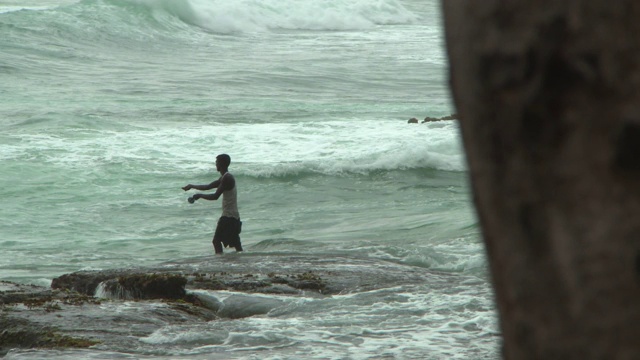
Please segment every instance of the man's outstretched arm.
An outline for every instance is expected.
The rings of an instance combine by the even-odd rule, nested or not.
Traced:
[[[209,184],[201,185],[197,185],[189,184],[181,188],[185,191],[187,191],[191,189],[202,190],[209,190],[215,188],[217,188],[220,184],[220,180],[217,180]]]
[[[218,190],[214,193],[208,194],[196,194],[192,196],[194,201],[199,199],[212,200],[217,200],[221,196],[224,191],[231,190],[235,185],[235,180],[230,176],[226,176],[222,178],[222,181],[216,186]]]

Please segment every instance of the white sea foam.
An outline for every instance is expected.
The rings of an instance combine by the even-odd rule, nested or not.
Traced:
[[[77,3],[81,0],[2,0],[0,3],[0,13],[13,12],[13,11],[28,10],[36,11],[53,9],[62,6]]]
[[[134,298],[133,294],[116,284],[111,286],[116,290],[108,290],[106,282],[100,282],[96,288],[94,295],[96,298],[121,300],[132,299]]]
[[[218,324],[211,324],[211,331],[223,327],[229,336],[224,340],[224,346],[240,350],[264,350],[287,346],[287,353],[312,358],[336,358],[364,359],[382,355],[394,358],[448,358],[457,359],[472,358],[479,354],[487,355],[495,351],[490,334],[495,333],[496,324],[491,302],[479,293],[467,292],[452,294],[450,288],[445,295],[438,290],[424,291],[413,287],[396,287],[366,292],[290,302],[288,306],[277,309],[267,316],[259,316]],[[182,341],[193,341],[192,335],[176,332],[171,329],[163,329],[144,341],[168,342],[174,344]],[[461,351],[457,342],[467,342],[465,351]],[[466,339],[479,337],[485,340],[471,342]],[[482,288],[480,292],[488,292],[489,288]]]
[[[35,156],[44,158],[46,162],[62,165],[69,168],[95,170],[105,166],[118,166],[147,173],[157,173],[192,170],[195,165],[203,170],[211,167],[216,153],[226,152],[231,153],[236,173],[259,177],[291,175],[302,173],[338,174],[343,173],[366,173],[379,170],[389,171],[406,169],[427,168],[449,171],[465,171],[464,158],[459,139],[457,126],[454,122],[446,126],[410,125],[395,121],[382,121],[363,124],[351,121],[330,121],[322,123],[232,124],[207,125],[182,129],[175,128],[128,131],[124,132],[96,131],[91,134],[76,134],[70,131],[66,136],[41,134],[15,135],[21,140],[18,145],[0,145],[0,158],[6,160]],[[209,156],[209,160],[195,163],[192,160]]]
[[[453,282],[445,293],[431,285],[403,286],[323,298],[277,297],[285,299],[287,304],[266,315],[228,321],[220,320],[193,326],[172,325],[164,327],[141,339],[143,343],[158,345],[189,345],[189,354],[204,354],[223,351],[230,355],[239,352],[262,352],[260,358],[266,359],[288,357],[366,359],[377,356],[403,359],[407,358],[462,359],[474,358],[478,356],[491,358],[497,351],[492,338],[496,333],[496,321],[491,302],[487,300],[485,293],[491,290],[483,286],[471,291],[460,291]],[[269,351],[277,349],[278,353],[271,358]]]
[[[223,344],[229,335],[228,331],[224,329],[211,329],[210,327],[202,325],[200,326],[191,324],[187,326],[173,325],[164,327],[157,330],[148,336],[141,338],[140,341],[149,344],[191,344],[195,345],[200,344]]]
[[[269,29],[336,30],[347,30],[366,29],[381,24],[407,24],[416,22],[419,18],[396,0],[234,0],[165,0],[161,1],[135,0],[156,10],[168,11],[186,22],[206,28],[212,31],[222,33],[264,31]]]

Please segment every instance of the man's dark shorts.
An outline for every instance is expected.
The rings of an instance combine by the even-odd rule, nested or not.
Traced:
[[[239,235],[241,232],[242,223],[239,219],[223,216],[218,221],[213,240],[213,242],[216,253],[222,253],[221,243],[225,247],[234,247],[238,251],[242,251],[242,248]]]

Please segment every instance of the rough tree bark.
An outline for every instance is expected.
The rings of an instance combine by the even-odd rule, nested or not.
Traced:
[[[640,0],[520,0],[443,0],[451,86],[460,121],[475,203],[488,255],[503,337],[503,356],[507,359],[640,359]]]

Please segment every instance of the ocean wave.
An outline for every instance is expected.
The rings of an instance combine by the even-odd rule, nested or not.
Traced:
[[[165,11],[192,25],[196,25],[218,33],[228,33],[261,31],[278,29],[291,30],[353,30],[370,28],[377,25],[400,24],[412,23],[418,21],[418,16],[409,11],[397,0],[327,0],[321,1],[313,0],[152,0],[131,0],[131,1],[148,7],[152,12]]]
[[[19,11],[26,10],[26,11],[33,10],[37,11],[42,10],[46,10],[56,8],[62,5],[66,5],[80,1],[78,0],[5,0],[0,3],[0,14],[3,13]]]
[[[453,122],[444,126],[426,126],[418,129],[391,121],[378,122],[373,126],[365,126],[349,121],[327,121],[327,122],[308,124],[276,124],[244,126],[239,128],[227,127],[216,130],[220,136],[217,142],[224,148],[233,149],[237,156],[247,167],[241,166],[242,172],[248,176],[261,177],[287,177],[308,174],[339,175],[344,174],[360,174],[365,175],[377,172],[404,170],[432,169],[444,171],[466,171],[465,159],[459,136],[457,124]],[[234,135],[233,130],[242,133],[241,137]]]
[[[328,159],[312,161],[285,162],[265,164],[247,164],[241,167],[241,174],[248,176],[260,178],[278,178],[297,177],[317,174],[334,176],[347,175],[369,175],[382,172],[395,171],[422,170],[426,169],[457,172],[465,170],[462,155],[447,155],[427,151],[421,154],[414,154],[403,152],[384,154],[373,153],[357,158]]]
[[[306,123],[248,124],[216,124],[186,128],[174,127],[155,129],[124,128],[119,131],[99,129],[90,130],[66,129],[52,135],[34,134],[16,134],[7,139],[8,143],[0,147],[0,160],[17,160],[36,157],[56,166],[70,167],[74,169],[108,167],[114,164],[134,172],[191,173],[195,174],[211,171],[216,153],[231,153],[233,172],[239,175],[260,178],[282,178],[308,175],[354,175],[401,170],[432,169],[444,171],[467,171],[457,124],[412,126],[394,121],[381,121],[372,126],[362,126],[357,122],[344,120]]]
[[[169,36],[180,26],[186,31],[191,27],[203,28],[211,32],[224,34],[267,31],[274,30],[352,30],[367,29],[379,25],[410,24],[418,21],[420,17],[407,9],[397,0],[210,0],[84,0],[75,2],[59,0],[56,7],[52,3],[36,6],[28,6],[16,4],[9,6],[0,6],[0,15],[13,16],[10,22],[20,22],[20,18],[31,21],[37,18],[39,24],[46,25],[55,32],[76,27],[76,35],[80,36],[100,30],[102,35],[127,35],[137,37],[147,32],[150,37],[158,30],[165,31],[165,35]]]
[[[136,129],[124,128],[119,131],[96,129],[92,130],[62,129],[56,134],[17,134],[9,137],[10,142],[0,147],[0,160],[23,160],[35,157],[53,165],[75,170],[82,169],[109,169],[114,165],[135,173],[197,174],[212,171],[215,154],[225,152],[232,155],[232,170],[238,175],[259,178],[284,178],[311,175],[369,175],[377,172],[422,170],[427,169],[458,172],[467,170],[456,122],[443,126],[411,126],[393,121],[378,122],[375,126],[359,127],[352,121],[327,121],[320,123],[243,124],[215,124],[192,128],[174,127],[155,129]]]

